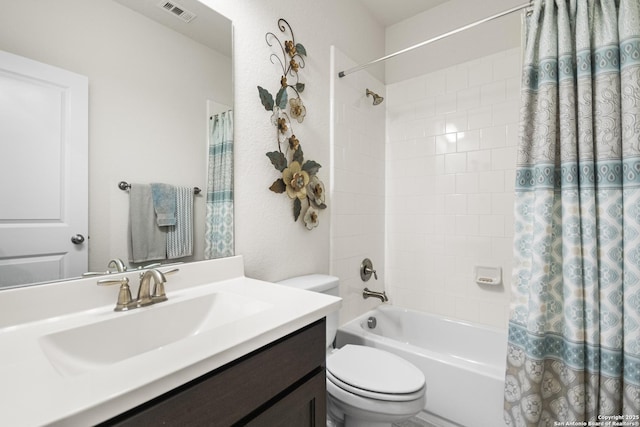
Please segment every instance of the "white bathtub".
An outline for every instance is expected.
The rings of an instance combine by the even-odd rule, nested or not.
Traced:
[[[420,417],[443,426],[459,425],[467,427],[503,427],[503,399],[507,338],[506,332],[497,329],[388,305],[382,305],[340,327],[337,336],[338,347],[348,344],[359,344],[387,350],[408,360],[423,371],[427,382],[427,396],[424,412]],[[371,330],[366,323],[369,317],[375,317],[377,325]]]

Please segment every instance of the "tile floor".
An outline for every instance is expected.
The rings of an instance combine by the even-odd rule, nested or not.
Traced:
[[[416,417],[415,417],[400,423],[393,424],[393,427],[439,427],[426,421],[420,419]]]

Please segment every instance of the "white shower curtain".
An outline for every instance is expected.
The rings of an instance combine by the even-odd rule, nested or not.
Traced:
[[[233,111],[229,110],[212,117],[210,121],[210,136],[209,149],[205,233],[205,258],[209,259],[225,257],[234,255],[234,221],[233,198]]]

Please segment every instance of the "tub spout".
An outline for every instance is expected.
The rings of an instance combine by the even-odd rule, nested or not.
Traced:
[[[363,298],[366,299],[370,297],[373,297],[378,298],[383,302],[387,302],[388,300],[387,296],[385,291],[382,292],[372,291],[367,288],[364,288],[363,294]]]

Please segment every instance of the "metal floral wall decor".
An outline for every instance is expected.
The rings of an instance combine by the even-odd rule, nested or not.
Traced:
[[[280,64],[282,71],[279,87],[274,97],[268,90],[258,85],[259,98],[265,109],[272,112],[271,121],[276,131],[277,151],[265,153],[271,163],[281,174],[268,189],[276,193],[285,193],[293,202],[293,216],[295,222],[300,217],[304,202],[305,208],[303,221],[307,229],[317,228],[319,211],[326,208],[325,190],[324,185],[317,175],[321,165],[311,159],[305,159],[301,144],[293,129],[293,120],[299,124],[303,123],[307,111],[301,97],[306,85],[299,80],[299,72],[305,65],[306,50],[302,44],[296,42],[291,28],[287,21],[281,18],[278,22],[278,27],[285,39],[284,43],[272,32],[265,33],[266,44],[271,47],[275,46],[280,48],[278,54],[272,53],[270,57],[272,64]]]

